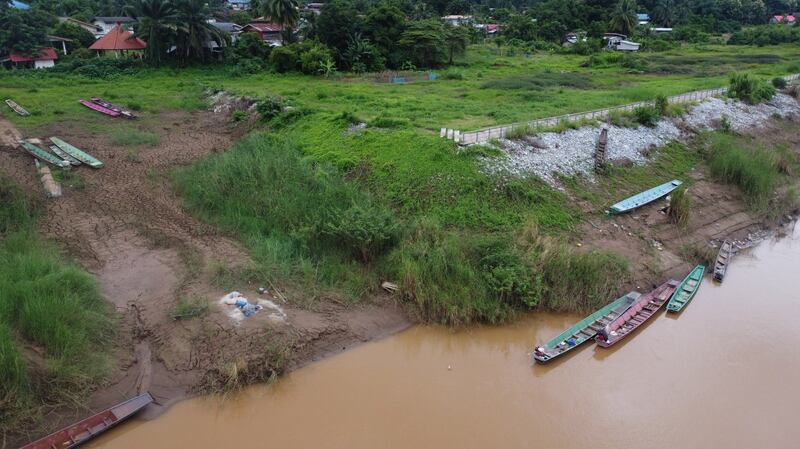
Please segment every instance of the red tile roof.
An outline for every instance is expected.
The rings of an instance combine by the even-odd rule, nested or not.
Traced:
[[[38,56],[29,56],[12,53],[9,57],[10,61],[17,63],[18,62],[27,62],[47,60],[58,60],[57,52],[51,47],[41,49]]]
[[[127,31],[122,31],[118,25],[113,28],[104,36],[93,43],[89,48],[92,50],[142,50],[147,47],[146,43],[142,40],[136,37],[131,33]]]
[[[265,32],[279,32],[284,30],[284,27],[282,25],[270,22],[265,21],[255,20],[244,27],[251,27],[258,31]]]

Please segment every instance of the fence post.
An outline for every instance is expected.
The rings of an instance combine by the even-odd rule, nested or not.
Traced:
[[[447,138],[448,140],[452,140],[453,138],[453,130],[451,129],[447,129]]]
[[[440,138],[444,138],[446,135],[446,128],[441,128],[440,131]]]
[[[461,135],[459,130],[455,130],[454,133],[454,141],[459,144]]]

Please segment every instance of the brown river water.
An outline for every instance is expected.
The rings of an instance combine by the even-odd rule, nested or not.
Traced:
[[[532,365],[528,354],[534,343],[547,340],[581,317],[540,313],[510,326],[454,331],[438,327],[416,327],[392,337],[363,346],[299,370],[272,385],[251,387],[232,399],[202,398],[179,403],[159,419],[150,422],[132,421],[108,433],[88,447],[115,449],[140,448],[337,448],[358,449],[403,448],[683,448],[800,448],[800,325],[800,229],[791,237],[765,242],[735,258],[724,284],[716,285],[706,277],[698,294],[678,317],[661,312],[629,338],[608,350],[587,344],[549,365]]]

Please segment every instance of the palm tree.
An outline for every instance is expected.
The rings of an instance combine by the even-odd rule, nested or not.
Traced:
[[[675,3],[671,0],[660,0],[653,10],[652,19],[654,23],[664,27],[672,27],[675,22]]]
[[[138,21],[137,30],[137,35],[143,38],[147,44],[145,52],[148,59],[159,64],[169,47],[170,40],[175,31],[175,22],[177,14],[173,4],[168,0],[137,0],[133,3],[125,6],[125,13]]]
[[[263,0],[261,3],[262,9],[262,13],[271,20],[276,23],[281,25],[286,28],[291,29],[299,22],[299,12],[297,0]],[[284,40],[284,36],[282,33],[282,40]]]
[[[611,16],[610,27],[615,31],[622,34],[629,35],[634,30],[638,23],[636,12],[637,8],[635,0],[620,0],[620,1],[615,8]]]
[[[179,58],[184,61],[194,57],[202,60],[206,57],[204,49],[209,42],[216,42],[220,47],[227,46],[227,40],[225,34],[219,29],[208,23],[209,14],[207,5],[204,0],[178,0],[176,7],[178,20],[176,46]]]

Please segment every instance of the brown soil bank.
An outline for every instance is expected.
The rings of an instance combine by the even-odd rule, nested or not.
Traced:
[[[20,185],[27,193],[45,198],[30,157],[15,147],[16,138],[45,138],[56,135],[92,153],[106,164],[99,171],[81,167],[73,171],[77,176],[64,182],[64,197],[46,201],[39,223],[40,233],[60,243],[79,262],[97,277],[104,295],[120,313],[120,340],[112,343],[117,366],[105,385],[100,386],[89,400],[87,410],[51,410],[43,426],[6,437],[0,447],[16,447],[86,415],[145,391],[152,393],[158,406],[148,408],[145,418],[155,416],[173,402],[226,383],[262,381],[286,369],[291,369],[352,345],[401,330],[410,324],[407,314],[388,297],[375,298],[367,304],[349,307],[332,303],[299,306],[277,280],[262,280],[271,292],[259,296],[255,290],[261,285],[241,285],[236,288],[253,301],[260,297],[270,308],[243,320],[217,300],[227,293],[212,282],[216,266],[235,267],[250,263],[246,252],[235,242],[185,213],[170,190],[165,175],[172,169],[228,148],[242,130],[227,125],[224,118],[209,112],[172,111],[134,122],[122,122],[98,116],[96,125],[111,126],[111,134],[95,133],[83,123],[61,123],[25,136],[0,117],[0,171]],[[157,135],[152,144],[115,146],[113,133],[118,125]],[[182,320],[172,319],[179,301],[194,298],[211,305],[203,316]]]

